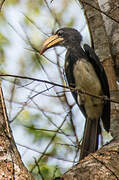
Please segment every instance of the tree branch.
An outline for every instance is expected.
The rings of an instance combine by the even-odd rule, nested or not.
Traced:
[[[3,0],[0,4],[0,12],[2,9],[2,7],[5,1],[6,0]]]
[[[119,24],[119,21],[114,18],[108,14],[101,10],[101,9],[94,6],[90,3],[89,3],[84,0],[77,0],[83,4],[87,5],[93,8],[106,16],[112,20]]]
[[[119,143],[119,137],[117,138],[116,138],[109,144],[108,144],[96,152],[97,153],[90,154],[82,160],[69,171],[64,174],[62,178],[61,176],[58,180],[75,180],[73,179],[80,180],[91,179],[95,180],[102,179],[107,179],[114,180],[112,179],[118,180],[119,178],[119,168],[118,164],[119,160],[119,147],[118,149]]]
[[[44,83],[53,85],[54,86],[61,87],[62,88],[69,89],[71,91],[77,91],[82,94],[84,94],[97,98],[101,99],[105,101],[108,101],[113,102],[119,104],[119,101],[115,100],[116,99],[111,99],[105,96],[98,96],[94,94],[92,94],[88,92],[80,90],[81,89],[74,88],[67,86],[52,82],[45,80],[43,80],[35,78],[24,76],[15,75],[9,74],[0,74],[1,78],[2,76],[6,77],[4,76],[8,77],[12,77],[21,79],[25,79],[35,81]],[[38,93],[37,94],[38,96]]]

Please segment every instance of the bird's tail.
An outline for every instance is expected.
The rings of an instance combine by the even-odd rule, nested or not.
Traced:
[[[98,149],[98,142],[100,131],[99,119],[98,121],[94,119],[95,120],[89,119],[87,118],[86,120],[84,132],[83,139],[81,147],[80,160],[87,156],[88,154],[93,153]]]

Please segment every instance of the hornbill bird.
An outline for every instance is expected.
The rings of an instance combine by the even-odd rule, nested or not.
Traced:
[[[95,96],[91,96],[86,94],[87,93],[82,93],[77,90],[78,91],[72,91],[73,96],[80,109],[84,116],[85,116],[86,120],[84,131],[83,139],[81,147],[80,159],[82,159],[90,153],[91,153],[95,152],[98,148],[98,143],[99,135],[101,131],[100,123],[100,119],[102,119],[103,124],[104,128],[107,132],[109,132],[110,126],[110,102],[106,101],[102,98],[97,98],[96,96],[100,96],[102,96],[110,98],[109,87],[107,78],[104,70],[103,67],[100,62],[99,59],[92,48],[88,45],[87,44],[81,45],[82,40],[82,36],[81,35],[76,29],[70,28],[65,27],[65,28],[58,29],[54,35],[52,35],[45,40],[41,48],[40,53],[41,54],[42,54],[48,49],[55,46],[62,46],[66,48],[67,50],[65,57],[65,70],[66,76],[68,83],[71,88],[75,88],[80,90],[83,92],[87,92]]]

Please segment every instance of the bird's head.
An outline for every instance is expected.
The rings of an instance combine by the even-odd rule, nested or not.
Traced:
[[[52,47],[59,46],[63,46],[67,48],[67,49],[72,48],[75,46],[76,46],[77,42],[80,43],[82,39],[82,37],[80,33],[75,29],[71,28],[65,28],[67,27],[63,28],[62,28],[56,31],[57,32],[53,35],[52,35],[45,40],[42,45],[42,47],[40,51],[40,54],[42,54],[48,49]]]

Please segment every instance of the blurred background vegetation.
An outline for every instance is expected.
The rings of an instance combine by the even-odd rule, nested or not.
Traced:
[[[2,80],[2,84],[9,120],[18,149],[24,163],[33,174],[36,179],[50,180],[62,174],[78,161],[79,157],[79,153],[80,141],[82,137],[84,122],[84,118],[80,112],[71,95],[66,89],[57,87],[51,84],[38,82],[25,79],[5,77]],[[46,80],[60,84],[66,85],[64,70],[64,61],[65,49],[61,48],[49,49],[44,56],[40,56],[39,51],[42,43],[45,38],[50,35],[59,28],[65,26],[78,28],[77,29],[86,36],[84,40],[89,42],[89,36],[83,12],[79,3],[77,0],[18,0],[6,0],[2,9],[0,17],[0,61],[1,67],[0,69],[1,73],[19,75],[27,77],[33,77],[39,79]]]

